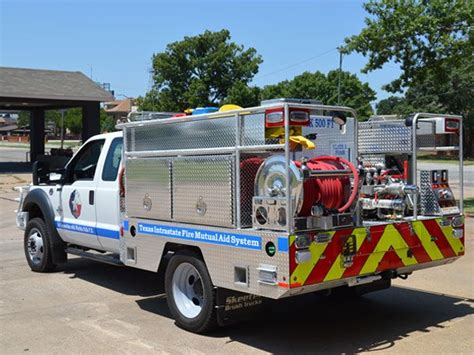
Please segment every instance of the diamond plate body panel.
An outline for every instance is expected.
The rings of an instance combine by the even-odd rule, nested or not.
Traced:
[[[172,176],[173,196],[173,214],[176,221],[218,226],[231,227],[235,225],[234,210],[234,186],[233,182],[234,178],[235,157],[227,155],[220,156],[184,157],[173,158],[173,172]]]
[[[385,155],[383,154],[365,154],[361,157],[363,157],[363,162],[365,166],[374,166],[378,164],[385,164]]]
[[[439,205],[437,201],[432,188],[431,177],[431,172],[423,169],[420,173],[420,207],[422,215],[436,215],[440,214]]]
[[[227,147],[235,146],[236,126],[236,116],[228,116],[211,120],[202,120],[155,125],[151,125],[137,126],[125,128],[126,147],[128,152],[155,151],[161,150],[192,149]]]
[[[125,264],[150,271],[157,271],[166,243],[176,243],[198,247],[202,254],[214,285],[216,286],[271,298],[279,298],[290,295],[290,288],[277,285],[269,285],[258,282],[258,268],[265,264],[276,268],[278,282],[289,283],[289,258],[288,247],[289,239],[288,234],[265,231],[258,231],[247,229],[242,230],[214,227],[204,227],[187,224],[139,219],[132,218],[128,222],[128,226],[137,226],[141,223],[158,224],[162,226],[181,228],[191,228],[195,230],[211,230],[215,232],[225,234],[229,233],[260,238],[259,248],[251,249],[220,245],[194,240],[186,240],[147,234],[138,231],[135,237],[131,236],[127,229],[122,239],[126,247],[136,249],[136,262]],[[248,284],[244,285],[234,282],[234,267],[248,268]],[[273,257],[268,256],[265,251],[266,242],[272,242],[278,247]],[[280,237],[287,243],[285,248],[279,248],[286,243],[277,242]]]
[[[130,217],[141,217],[146,218],[170,220],[172,216],[171,185],[171,161],[166,158],[146,158],[142,159],[126,159],[126,214]]]
[[[412,128],[405,126],[405,122],[402,120],[393,120],[391,121],[375,121],[359,122],[359,128],[358,144],[359,154],[363,155],[367,154],[400,153],[411,153],[412,149]]]
[[[452,192],[447,182],[441,184],[441,186],[433,182],[432,175],[435,170],[420,170],[420,209],[422,215],[433,216],[453,214],[459,214],[460,211],[456,205]],[[452,195],[448,200],[440,198],[439,190],[448,191]],[[441,170],[438,170],[439,176],[441,176]]]
[[[265,139],[265,116],[263,112],[259,114],[253,114],[243,115],[240,117],[241,131],[241,143],[243,146],[260,145],[264,145],[268,143]]]

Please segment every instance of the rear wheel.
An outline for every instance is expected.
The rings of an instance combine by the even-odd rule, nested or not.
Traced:
[[[187,253],[180,253],[172,257],[166,270],[165,281],[165,286],[167,297],[167,302],[171,313],[175,320],[177,325],[187,330],[198,333],[202,333],[211,330],[216,324],[216,316],[214,290],[210,277],[204,262],[195,255]]]
[[[27,261],[32,271],[39,272],[46,272],[54,270],[55,265],[52,260],[51,240],[45,224],[43,220],[39,218],[34,218],[28,222],[24,236],[24,250]]]

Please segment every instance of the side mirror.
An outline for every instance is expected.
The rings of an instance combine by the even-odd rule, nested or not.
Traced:
[[[49,175],[49,182],[54,183],[62,184],[65,176],[66,169],[62,168],[64,169],[59,169],[52,171]]]
[[[32,166],[32,179],[33,185],[39,185],[40,183],[44,183],[48,181],[49,168],[48,164],[43,161],[35,161]]]

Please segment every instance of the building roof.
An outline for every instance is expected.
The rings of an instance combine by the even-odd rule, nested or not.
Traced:
[[[8,132],[13,131],[19,128],[18,127],[17,125],[0,125],[0,132]]]
[[[132,107],[133,103],[132,99],[125,99],[123,100],[119,100],[108,102],[105,103],[105,109],[104,107],[105,112],[110,113],[127,113],[131,112]]]
[[[112,95],[103,89],[81,72],[29,69],[0,67],[0,97],[4,98],[17,98],[51,100],[86,101],[92,101],[97,102],[110,101],[114,99]]]

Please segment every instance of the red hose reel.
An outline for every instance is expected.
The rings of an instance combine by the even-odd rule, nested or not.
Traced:
[[[357,197],[359,181],[358,171],[352,163],[345,159],[334,156],[321,156],[309,160],[305,162],[306,168],[314,172],[321,171],[332,171],[336,174],[329,176],[315,176],[299,180],[302,182],[302,201],[297,213],[301,217],[312,216],[312,207],[318,205],[328,210],[332,210],[342,213],[349,209]],[[274,197],[274,195],[266,195],[267,191],[271,190],[271,186],[265,186],[266,176],[274,176],[280,174],[285,179],[284,170],[280,169],[284,161],[280,159],[269,158],[265,160],[259,157],[252,157],[241,161],[241,208],[245,211],[250,210],[252,203],[252,199],[255,194],[270,197]],[[295,161],[292,163],[296,170],[301,170],[303,165],[302,161]],[[350,175],[353,175],[354,188],[351,190],[351,180]],[[269,161],[267,169],[263,167],[265,163]],[[262,174],[262,179],[259,178],[259,174]],[[341,171],[339,176],[336,171]],[[290,172],[294,174],[295,170]],[[346,173],[350,170],[350,174]]]
[[[322,156],[308,160],[306,164],[307,168],[314,171],[322,170],[327,171],[333,171],[349,169],[354,177],[354,188],[351,193],[351,182],[349,176],[345,175],[325,177],[316,177],[308,179],[304,182],[303,188],[304,194],[304,201],[300,212],[300,216],[307,216],[311,215],[311,210],[314,205],[321,205],[328,209],[336,210],[341,213],[347,210],[353,203],[357,195],[357,187],[359,183],[359,178],[358,173],[354,165],[345,159],[333,156]],[[301,161],[294,161],[298,168],[302,166]]]

